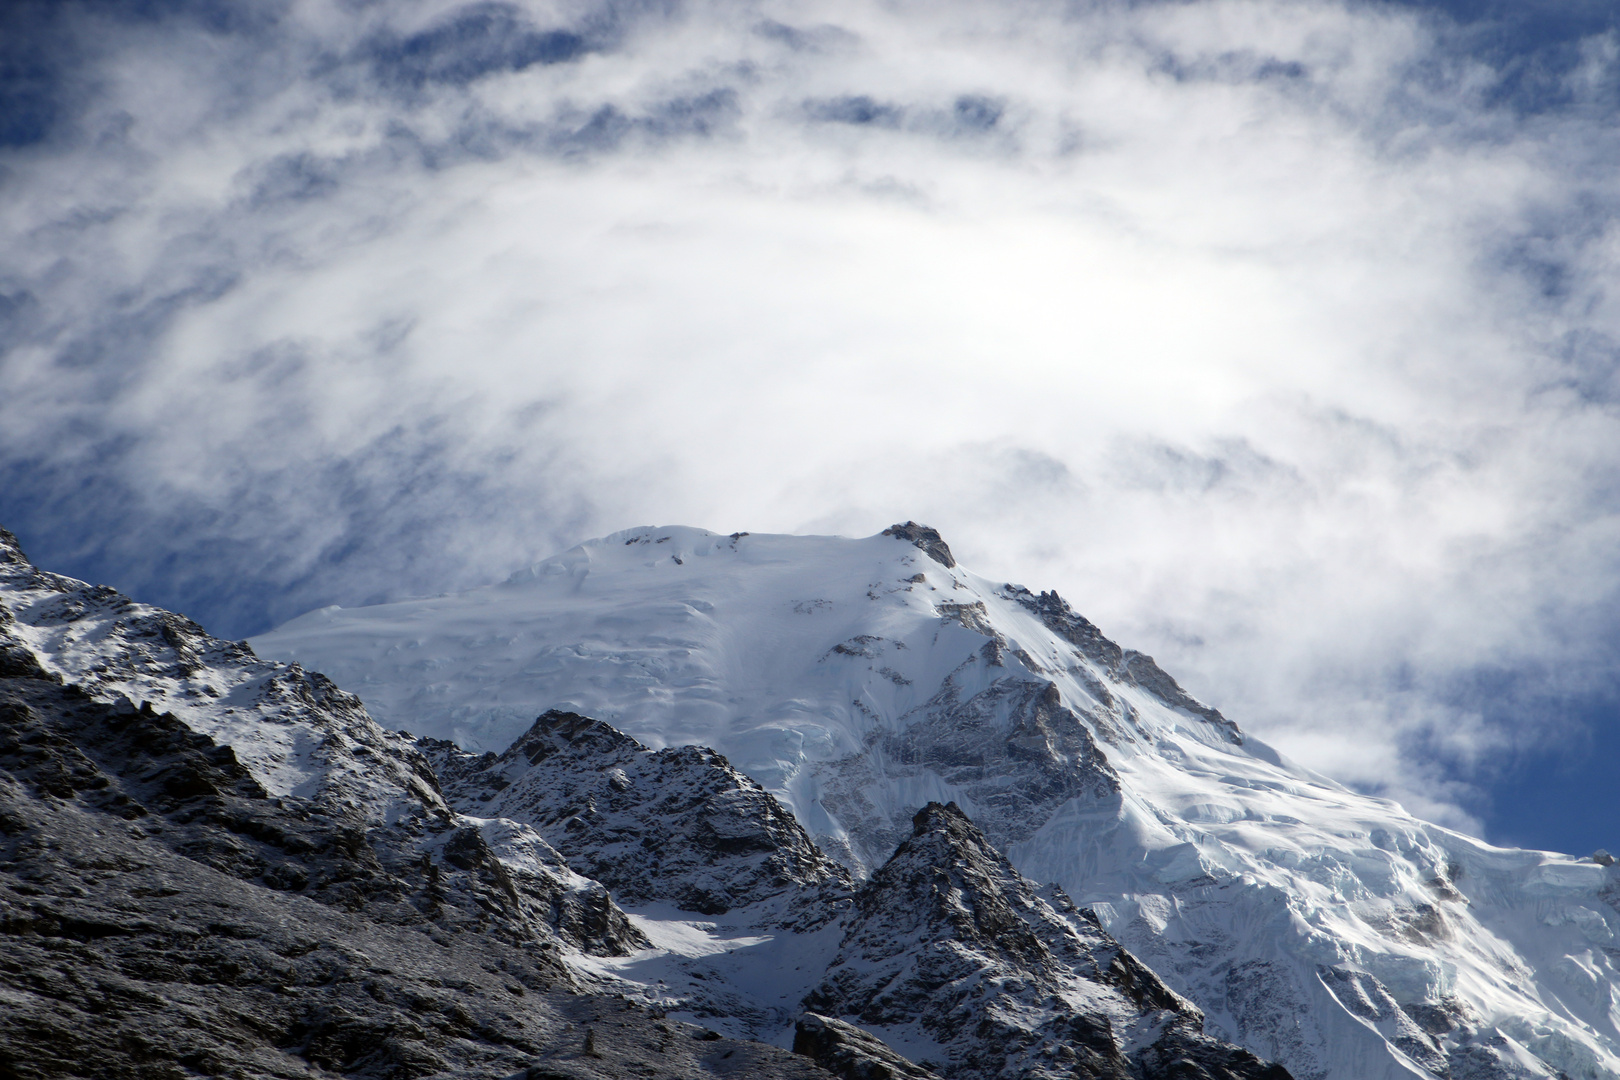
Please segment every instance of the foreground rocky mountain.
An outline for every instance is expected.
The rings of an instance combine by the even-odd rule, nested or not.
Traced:
[[[1309,1079],[1620,1077],[1620,869],[1589,859],[1493,848],[1297,768],[1186,693],[1148,657],[1117,646],[1056,595],[980,578],[959,566],[938,534],[909,522],[867,539],[712,534],[689,528],[630,529],[543,561],[502,585],[454,596],[370,608],[316,611],[256,640],[259,652],[315,666],[361,694],[385,724],[498,754],[551,708],[599,718],[651,749],[706,745],[780,801],[818,845],[860,878],[875,874],[911,833],[914,814],[929,803],[956,803],[1025,877],[1062,886],[1103,928],[1205,1014],[1205,1030]],[[732,981],[772,947],[757,943],[678,960],[673,929],[664,931],[666,962],[601,960],[602,972],[693,1003],[717,973]],[[816,989],[801,956],[773,953],[795,977],[793,993]],[[752,925],[739,908],[709,936]],[[786,1005],[773,1004],[747,1023],[762,1023]]]
[[[602,909],[564,913],[553,926],[534,918],[562,898],[506,871],[472,830],[443,829],[437,850],[414,862],[411,830],[378,827],[363,832],[313,809],[305,799],[271,800],[225,749],[164,714],[100,702],[45,678],[0,678],[0,1031],[0,1074],[18,1077],[305,1077],[338,1074],[382,1077],[547,1075],[576,1077],[825,1076],[805,1061],[770,1046],[711,1039],[705,1030],[666,1021],[626,1001],[582,995],[562,956],[561,939],[614,953],[635,943],[621,919]]]
[[[213,640],[187,621],[30,566],[9,534],[0,535],[0,1075],[22,1077],[504,1077],[562,1078],[827,1077],[808,1057],[674,1021],[620,996],[588,993],[578,974],[580,961],[633,954],[648,942],[600,885],[577,874],[533,830],[514,822],[464,818],[446,805],[431,769],[408,741],[376,727],[357,700],[298,668],[257,661],[243,645]]]

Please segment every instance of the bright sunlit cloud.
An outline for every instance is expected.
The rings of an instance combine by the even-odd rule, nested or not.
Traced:
[[[934,524],[974,570],[1060,591],[1113,637],[1152,654],[1200,695],[1307,764],[1468,828],[1490,764],[1531,739],[1565,737],[1556,714],[1514,712],[1611,679],[1620,442],[1614,404],[1613,37],[1589,36],[1556,78],[1556,108],[1529,108],[1444,16],[1395,6],[1287,0],[1185,4],[354,4],[307,0],[227,15],[68,5],[30,25],[56,58],[58,106],[4,149],[0,501],[13,526],[133,590],[240,636],[329,601],[349,604],[479,584],[579,539],[640,523],[866,535],[907,517]]]

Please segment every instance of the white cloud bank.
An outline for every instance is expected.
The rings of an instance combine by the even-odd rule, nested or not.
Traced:
[[[223,24],[186,16],[144,21],[76,7],[49,24],[62,65],[63,119],[45,139],[6,151],[0,215],[8,351],[0,361],[0,452],[12,473],[50,476],[50,500],[82,530],[99,520],[62,486],[75,478],[146,566],[132,584],[196,578],[195,592],[274,591],[240,618],[477,583],[586,536],[640,523],[866,535],[905,517],[936,525],[973,569],[1061,592],[1118,641],[1153,653],[1197,693],[1304,762],[1466,827],[1472,778],[1524,742],[1563,736],[1554,713],[1503,706],[1587,688],[1613,678],[1620,454],[1614,379],[1614,40],[1593,36],[1555,80],[1557,108],[1525,108],[1443,19],[1389,6],[1280,0],[1186,4],[365,4],[305,0]]]

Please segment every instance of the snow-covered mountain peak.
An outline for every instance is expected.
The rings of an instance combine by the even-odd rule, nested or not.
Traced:
[[[310,613],[253,642],[263,655],[308,663],[359,693],[382,721],[476,750],[502,750],[552,707],[597,717],[651,748],[709,746],[787,806],[821,847],[861,875],[876,870],[913,831],[912,815],[930,802],[955,803],[1026,878],[1060,885],[1208,1016],[1209,1029],[1310,1080],[1445,1076],[1612,1078],[1620,1072],[1620,869],[1546,853],[1502,850],[1414,819],[1393,803],[1360,795],[1293,765],[1186,692],[1148,657],[1114,643],[1058,595],[982,578],[955,562],[935,532],[909,523],[863,539],[713,533],[683,528],[639,528],[577,546],[500,585],[435,599]]]
[[[830,793],[815,763],[861,754],[871,739],[901,734],[952,701],[978,710],[984,730],[1004,728],[1013,714],[1061,704],[1073,719],[1025,732],[1065,777],[1076,762],[1094,785],[1111,786],[1109,763],[1174,730],[1213,745],[1233,742],[1235,727],[1189,697],[1147,657],[1117,647],[1057,597],[977,577],[958,565],[933,529],[908,522],[864,539],[717,533],[682,527],[636,528],[584,543],[493,586],[458,595],[356,609],[326,608],[301,617],[254,641],[263,654],[310,662],[360,693],[383,722],[479,750],[503,750],[541,713],[556,706],[599,718],[650,745],[713,745],[785,800],[809,827],[860,867],[884,858],[906,830],[909,813],[855,821],[825,805]],[[965,789],[926,792],[963,802],[1000,842],[1017,838],[1028,807],[1000,816]]]
[[[1222,1076],[1272,1076],[1242,1050],[1198,1033],[1198,1015],[1089,923],[1074,921],[1037,895],[954,805],[920,812],[908,843],[863,887],[816,846],[789,809],[706,746],[653,748],[579,713],[548,710],[501,754],[474,755],[446,741],[388,733],[322,675],[257,659],[242,643],[219,642],[183,619],[33,568],[17,552],[0,575],[0,836],[12,856],[0,879],[11,971],[38,970],[39,948],[72,958],[52,976],[4,988],[28,1017],[6,1028],[33,1047],[73,1040],[38,1024],[78,1000],[84,969],[107,970],[107,958],[51,945],[48,939],[156,934],[172,950],[174,929],[149,899],[183,894],[222,918],[190,936],[281,941],[273,924],[305,923],[340,909],[353,919],[332,944],[364,965],[365,976],[321,977],[324,989],[300,1007],[283,960],[309,951],[282,941],[275,961],[247,969],[195,942],[135,966],[157,984],[172,980],[168,957],[184,957],[188,1001],[223,974],[236,1001],[258,994],[254,1015],[274,1018],[245,1039],[344,1073],[444,1074],[449,1041],[474,1035],[487,1060],[465,1075],[509,1075],[513,1057],[488,1045],[569,1061],[568,1076],[626,1076],[590,1026],[572,1040],[550,1019],[535,1033],[497,1004],[497,1025],[478,1025],[460,1004],[445,1031],[396,1018],[437,1007],[417,990],[391,993],[372,980],[400,975],[376,954],[417,939],[432,952],[467,957],[507,1000],[551,985],[614,999],[613,1014],[652,1007],[627,1025],[663,1061],[677,1042],[671,1011],[714,1022],[741,1036],[785,1041],[842,1077],[935,1075],[842,1020],[804,1014],[805,997],[830,974],[858,977],[874,944],[888,963],[909,950],[977,974],[946,995],[898,970],[880,986],[817,999],[845,1016],[911,1003],[903,1028],[940,1035],[947,1080],[1071,1075],[1086,1053],[1121,1067],[1098,1075],[1147,1077],[1209,1065]],[[732,1062],[737,1044],[716,1050],[721,1075],[804,1076],[817,1071],[756,1046]],[[92,922],[62,914],[60,900],[102,890],[109,868],[121,875],[111,904],[91,902]],[[225,1060],[183,1033],[173,1056],[184,1062]],[[417,986],[473,990],[480,980],[428,975]],[[949,903],[910,886],[940,878],[955,883]],[[285,744],[315,746],[303,761],[275,755]],[[627,915],[601,882],[641,907]],[[660,1075],[691,1076],[697,1063],[688,1059]],[[723,1043],[718,1032],[693,1031],[683,1038]],[[196,1012],[183,1012],[174,1029],[196,1028]],[[541,1060],[527,1074],[560,1075]],[[225,744],[191,726],[211,723]],[[1104,1002],[1109,1016],[1074,1008]],[[637,1056],[630,1071],[657,1073]],[[147,1005],[168,1000],[136,989]]]

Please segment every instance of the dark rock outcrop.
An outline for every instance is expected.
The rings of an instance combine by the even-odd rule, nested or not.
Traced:
[[[472,755],[447,742],[424,739],[419,743],[438,771],[452,805],[465,813],[515,819],[539,829],[575,869],[610,887],[622,903],[660,901],[711,916],[777,897],[789,904],[785,916],[790,922],[817,924],[830,919],[835,902],[853,887],[847,871],[820,851],[795,819],[774,797],[712,750],[692,746],[653,751],[606,724],[572,713],[553,710],[538,718],[533,727],[502,754]]]
[[[895,537],[910,542],[926,553],[931,558],[947,568],[953,568],[957,565],[947,544],[937,530],[911,521],[893,525],[883,531],[882,535]]]
[[[873,1035],[851,1024],[813,1013],[806,1013],[796,1022],[793,1052],[806,1056],[843,1080],[939,1080],[938,1076],[896,1053]]]
[[[1219,1077],[1235,1080],[1286,1080],[1286,1071],[1202,1034],[1202,1013],[1167,987],[1096,924],[1083,918],[1058,889],[1043,894],[1019,875],[956,805],[930,804],[916,814],[913,833],[863,888],[838,956],[805,1005],[818,1014],[851,1019],[878,1030],[915,1031],[941,1048],[942,1060],[924,1059],[917,1063],[953,1080],[978,1080],[1082,1076],[1120,1080],[1150,1077]]]

